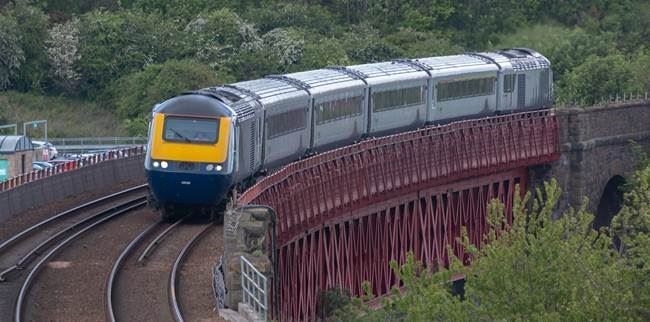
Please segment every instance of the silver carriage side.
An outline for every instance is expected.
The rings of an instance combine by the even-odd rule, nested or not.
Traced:
[[[422,58],[415,61],[431,69],[433,88],[432,111],[428,122],[446,122],[467,117],[477,117],[491,115],[496,111],[496,100],[497,74],[498,68],[496,64],[472,55],[454,55],[450,56]]]
[[[368,109],[369,117],[369,122],[367,131],[369,135],[381,135],[390,133],[400,129],[413,129],[426,124],[428,102],[430,98],[428,92],[429,74],[416,66],[397,61],[348,66],[349,69],[368,76],[364,79],[368,84],[369,89],[368,93],[369,99]]]
[[[309,86],[311,97],[310,103],[312,126],[310,147],[313,152],[319,152],[346,145],[358,140],[365,134],[367,125],[368,116],[366,111],[367,99],[367,86],[362,76],[342,67],[336,68],[330,68],[289,74],[285,76]]]

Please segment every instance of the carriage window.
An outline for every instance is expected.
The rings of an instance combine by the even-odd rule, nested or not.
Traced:
[[[191,143],[216,143],[218,139],[219,123],[218,119],[199,118],[177,117],[165,117],[164,129],[163,129],[165,141],[175,141]]]
[[[267,125],[267,136],[269,139],[284,135],[299,130],[306,128],[306,108],[302,108],[273,115],[267,117],[266,121]]]
[[[445,101],[468,97],[490,95],[494,94],[494,85],[495,77],[489,77],[487,78],[481,78],[438,83],[437,88],[437,101]]]
[[[372,95],[373,103],[373,112],[379,112],[398,108],[402,108],[410,106],[424,104],[426,92],[426,87],[422,86],[417,87],[405,88],[401,89],[379,92],[377,92]]]
[[[510,93],[514,91],[515,85],[515,74],[511,74],[509,75],[505,75],[504,78],[504,93]]]
[[[361,115],[363,98],[361,95],[356,97],[352,97],[339,100],[331,101],[318,104],[315,108],[316,114],[316,123],[320,125],[321,124],[343,119],[350,118],[356,116]]]

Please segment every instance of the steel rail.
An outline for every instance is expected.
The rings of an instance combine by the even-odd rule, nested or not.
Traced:
[[[208,224],[191,239],[184,247],[179,254],[174,263],[172,270],[170,274],[169,287],[169,298],[172,314],[176,322],[184,322],[180,308],[177,295],[176,288],[178,278],[178,274],[180,266],[183,260],[186,256],[188,252],[193,246],[210,228],[216,225],[213,223]]]
[[[106,312],[108,321],[114,322],[116,321],[112,298],[113,294],[113,289],[115,281],[117,277],[118,272],[124,264],[126,259],[135,247],[146,236],[156,227],[162,223],[158,222],[151,225],[146,229],[139,234],[136,238],[132,240],[118,257],[113,266],[106,283],[106,296],[105,300]]]
[[[16,270],[21,270],[31,257],[40,255],[40,251],[44,249],[53,242],[62,236],[89,223],[94,221],[103,216],[108,212],[112,211],[116,211],[134,204],[139,203],[146,199],[146,197],[138,197],[97,213],[73,224],[51,236],[39,244],[22,257],[16,264],[0,272],[0,282],[6,282],[6,275]]]
[[[153,249],[167,236],[170,231],[176,227],[185,220],[185,219],[189,217],[187,216],[178,220],[163,231],[153,240],[150,242],[142,253],[137,260],[138,263],[144,264],[144,260],[148,257]]]
[[[43,267],[46,262],[65,246],[86,232],[108,221],[135,209],[143,206],[147,204],[146,197],[142,197],[142,201],[138,203],[111,213],[108,211],[104,212],[109,214],[70,236],[47,253],[35,266],[30,272],[22,286],[14,309],[14,321],[19,322],[23,321],[22,313],[25,300],[28,291],[36,276]]]
[[[8,247],[17,241],[21,239],[35,230],[40,228],[50,223],[73,213],[93,206],[100,202],[119,197],[134,191],[147,187],[147,184],[137,186],[109,195],[94,200],[73,208],[60,213],[26,229],[15,235],[9,239],[4,241],[0,246],[0,253],[4,252]]]

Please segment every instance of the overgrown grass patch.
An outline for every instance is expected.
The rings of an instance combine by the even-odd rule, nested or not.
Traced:
[[[111,112],[98,107],[96,103],[82,100],[63,97],[37,95],[29,93],[21,93],[13,91],[0,92],[0,125],[5,124],[18,123],[20,133],[22,130],[22,123],[35,120],[48,120],[48,137],[74,137],[109,136],[126,136],[126,132],[120,119]],[[40,137],[44,134],[40,129],[30,129],[29,134],[33,137]]]

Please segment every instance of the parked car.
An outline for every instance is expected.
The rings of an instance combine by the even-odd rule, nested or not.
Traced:
[[[52,163],[43,161],[34,161],[33,164],[36,164],[43,167],[44,168],[49,168],[55,166]]]
[[[41,141],[32,141],[32,145],[36,148],[43,148],[44,160],[50,160],[54,159],[58,157],[58,152],[55,146],[50,143],[51,142]]]

